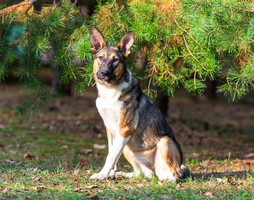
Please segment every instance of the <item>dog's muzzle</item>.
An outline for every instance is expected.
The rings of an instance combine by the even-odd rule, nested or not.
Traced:
[[[108,70],[99,70],[101,71],[97,72],[97,78],[101,80],[108,81],[112,80],[114,77],[112,73],[113,72],[111,72]]]

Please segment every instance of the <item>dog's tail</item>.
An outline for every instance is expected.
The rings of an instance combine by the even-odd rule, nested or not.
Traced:
[[[182,164],[180,168],[181,170],[181,175],[180,179],[185,179],[191,176],[191,172],[190,171],[186,166]]]

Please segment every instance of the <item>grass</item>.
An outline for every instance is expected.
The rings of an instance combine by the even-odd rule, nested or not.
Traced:
[[[218,118],[216,112],[210,120],[202,118],[207,115],[207,109],[211,114],[215,109],[207,104],[183,104],[179,105],[177,100],[172,108],[171,114],[177,113],[181,108],[185,112],[174,118],[176,122],[171,125],[183,147],[185,163],[193,173],[193,179],[189,178],[184,182],[175,184],[165,181],[158,181],[155,176],[150,180],[143,177],[138,177],[130,179],[118,178],[114,180],[89,180],[91,174],[98,172],[103,166],[107,153],[107,148],[103,150],[94,148],[94,144],[106,144],[103,125],[94,105],[94,97],[93,93],[84,97],[57,98],[35,117],[29,119],[19,118],[15,112],[15,104],[19,102],[23,93],[14,86],[5,89],[1,96],[0,117],[0,200],[11,199],[124,199],[131,199],[254,199],[254,186],[253,157],[247,158],[243,157],[253,152],[253,120],[251,107],[237,107],[245,115],[248,110],[246,121],[240,121],[244,125],[231,127],[226,125],[229,117],[236,125],[240,115],[233,116],[225,112],[225,118]],[[122,157],[119,162],[119,170],[129,172],[133,169]],[[204,112],[200,114],[201,118],[195,121],[192,116],[198,117],[197,109],[203,108]],[[209,122],[209,130],[202,128],[204,119]],[[228,107],[223,106],[223,111],[231,111]],[[181,122],[186,113],[191,115]],[[194,130],[187,134],[191,126]],[[202,135],[208,137],[202,139]]]
[[[93,148],[93,144],[97,143],[102,144],[107,142],[104,140],[92,140],[73,133],[52,133],[45,131],[39,127],[39,124],[35,125],[32,129],[20,124],[12,124],[12,127],[1,127],[0,132],[0,161],[1,165],[0,174],[0,199],[254,199],[254,176],[253,171],[247,171],[243,177],[221,175],[220,178],[213,174],[209,177],[201,176],[194,179],[189,178],[186,182],[175,184],[165,181],[158,181],[155,176],[150,180],[140,177],[129,179],[119,178],[115,180],[89,180],[90,175],[100,170],[104,162],[107,151]],[[202,161],[195,159],[187,162],[189,169],[199,168]],[[124,171],[130,171],[128,163],[124,159],[120,159],[120,169]],[[93,151],[88,153],[86,149],[90,149]],[[222,161],[218,164],[221,165]]]

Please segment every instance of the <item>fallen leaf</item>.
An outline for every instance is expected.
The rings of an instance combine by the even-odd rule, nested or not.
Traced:
[[[37,190],[37,192],[41,192],[42,191],[47,187],[43,186],[37,186],[32,189]]]
[[[89,192],[84,196],[91,199],[93,199],[97,198],[98,194],[97,193],[93,194],[95,193],[89,193]]]
[[[254,153],[251,153],[244,155],[244,158],[250,158],[254,157]]]
[[[74,175],[78,175],[79,173],[79,169],[75,169],[74,171]]]
[[[62,144],[74,144],[76,143],[69,142],[65,140],[58,139],[56,142]]]
[[[10,150],[10,152],[9,150],[10,154],[16,154],[18,152],[16,151]]]
[[[235,185],[236,184],[233,178],[233,177],[230,176],[228,177],[222,182],[226,183],[230,183],[231,185]]]
[[[95,143],[93,147],[96,149],[102,149],[100,150],[106,149],[106,145],[104,144],[102,145],[96,144]]]
[[[109,183],[110,183],[112,179],[113,178],[109,177],[104,180]]]
[[[37,167],[33,169],[32,173],[37,173],[38,169],[38,167]]]
[[[82,121],[81,120],[77,120],[75,123],[75,125],[79,125],[78,126],[82,124]]]
[[[24,154],[24,158],[27,160],[31,160],[34,159],[34,156],[30,154]]]
[[[217,182],[220,182],[218,183],[222,182],[222,179],[221,178],[216,178]]]
[[[89,175],[91,175],[91,170],[89,168],[87,171],[86,169],[86,174]]]
[[[199,154],[197,153],[192,153],[192,157],[194,158],[198,158],[199,156]]]
[[[158,183],[160,186],[164,185],[163,181],[158,181]]]
[[[64,145],[59,148],[61,149],[68,149],[68,146],[66,145]]]
[[[209,165],[210,161],[211,160],[205,160],[201,162],[201,164],[203,167],[207,167]]]
[[[70,164],[66,161],[64,161],[63,164],[64,167],[68,167],[69,165]]]
[[[82,192],[82,189],[80,188],[76,188],[72,191],[75,192]]]
[[[4,188],[4,189],[0,191],[2,194],[6,194],[10,189],[11,188],[8,187]]]
[[[21,161],[17,163],[14,164],[17,166],[21,165],[22,164],[24,163]]]
[[[81,180],[77,178],[75,178],[74,181],[76,182],[80,182]]]
[[[254,167],[254,161],[252,160],[244,160],[244,164],[248,166],[250,168]]]
[[[7,159],[6,158],[6,162],[11,163],[9,164],[14,164],[15,162],[15,161]]]
[[[84,188],[88,189],[97,188],[99,187],[96,185],[89,185]]]
[[[42,179],[42,176],[38,177],[32,177],[32,180],[39,181]]]
[[[132,167],[129,165],[123,165],[123,169],[124,168],[128,169]]]
[[[121,200],[130,200],[126,197],[122,197]]]
[[[88,164],[87,160],[83,159],[81,159],[80,162],[81,165],[87,165]]]
[[[204,194],[204,195],[209,197],[212,198],[214,197],[212,192],[207,192],[205,193]]]
[[[86,155],[94,151],[91,149],[83,149],[83,153]]]

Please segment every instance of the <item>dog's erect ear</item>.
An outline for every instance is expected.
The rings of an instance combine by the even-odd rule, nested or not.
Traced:
[[[130,31],[126,33],[121,39],[117,46],[121,52],[122,52],[125,57],[127,57],[130,53],[130,49],[134,42],[134,32],[132,31]]]
[[[92,46],[91,49],[94,54],[103,48],[106,44],[104,39],[102,35],[97,28],[93,27],[92,27],[90,31],[90,41]]]

